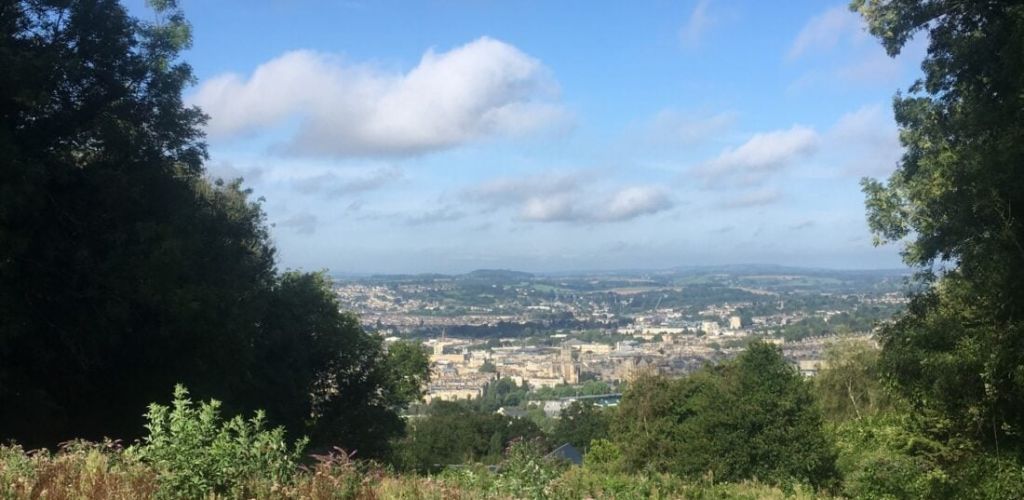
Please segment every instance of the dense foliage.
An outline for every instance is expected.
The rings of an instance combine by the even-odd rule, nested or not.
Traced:
[[[553,440],[556,444],[569,443],[584,453],[588,452],[592,441],[605,438],[610,434],[611,411],[586,400],[580,400],[572,403],[561,411],[553,432]]]
[[[148,434],[142,442],[128,450],[128,456],[150,465],[158,472],[161,489],[180,497],[199,498],[211,493],[244,496],[246,484],[262,479],[284,484],[291,477],[301,457],[306,441],[300,441],[290,448],[284,440],[284,428],[267,429],[265,415],[259,411],[249,420],[239,416],[225,421],[220,414],[220,402],[214,400],[197,405],[190,400],[186,389],[179,385],[175,390],[172,406],[152,404],[146,416]]]
[[[150,402],[165,400],[175,383],[184,383],[200,396],[225,400],[228,411],[266,409],[268,417],[296,436],[309,434],[318,445],[344,445],[368,456],[383,454],[388,439],[403,430],[396,410],[419,394],[408,386],[426,377],[425,363],[412,362],[401,348],[392,363],[379,341],[365,334],[354,317],[341,313],[326,280],[319,274],[277,273],[263,212],[239,181],[211,182],[204,173],[203,113],[182,103],[182,90],[194,80],[189,66],[176,58],[190,43],[189,27],[173,1],[153,1],[154,22],[133,20],[116,0],[27,0],[0,3],[0,262],[0,439],[15,439],[29,446],[51,446],[70,438],[136,437],[143,431],[139,409]],[[417,371],[395,376],[393,368]]]
[[[860,339],[841,339],[831,345],[824,354],[823,367],[814,378],[813,382],[815,395],[825,418],[834,423],[876,415],[894,409],[893,401],[884,387],[878,365],[879,351],[873,343]]]
[[[735,484],[685,480],[665,474],[609,474],[587,467],[568,468],[543,459],[526,443],[509,449],[501,471],[493,472],[481,467],[453,469],[434,477],[398,475],[375,468],[361,467],[340,455],[324,457],[312,468],[298,470],[283,484],[256,479],[246,485],[247,496],[226,496],[233,498],[314,499],[393,498],[439,500],[492,498],[555,499],[607,498],[626,499],[671,498],[733,498],[767,500],[823,498],[801,485],[785,490],[753,482]],[[42,453],[28,455],[18,447],[0,447],[0,496],[13,499],[37,498],[44,491],[52,498],[113,499],[135,500],[173,496],[173,492],[159,489],[160,473],[143,463],[129,460],[116,447],[77,444],[56,454]]]
[[[877,241],[905,240],[904,260],[931,275],[932,287],[916,298],[904,318],[882,331],[882,368],[901,393],[941,433],[981,439],[994,447],[1024,444],[1024,290],[1019,284],[1024,278],[1024,223],[1014,210],[1024,205],[1024,6],[1021,1],[965,2],[953,0],[858,0],[853,3],[891,56],[899,53],[914,36],[927,36],[928,50],[922,65],[923,77],[895,98],[894,109],[905,153],[887,183],[866,179],[863,183],[867,197],[868,219]]]
[[[407,469],[421,471],[438,471],[449,465],[469,463],[495,463],[500,460],[505,449],[514,440],[544,440],[545,435],[537,425],[528,419],[507,417],[490,411],[480,411],[464,404],[439,401],[431,404],[427,416],[410,420],[408,434],[398,445],[397,464]]]
[[[776,347],[755,341],[736,360],[708,368],[682,379],[672,380],[659,377],[642,378],[629,386],[623,397],[613,425],[612,436],[622,452],[626,469],[670,472],[694,478],[710,473],[717,479],[728,481],[752,479],[781,483],[796,481],[824,487],[836,481],[835,454],[822,426],[822,418],[807,381],[784,359]]]

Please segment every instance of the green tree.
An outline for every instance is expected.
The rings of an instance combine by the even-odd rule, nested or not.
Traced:
[[[753,341],[736,360],[702,370],[682,379],[670,380],[660,377],[648,377],[631,384],[624,395],[613,424],[612,436],[622,453],[625,467],[635,470],[650,469],[698,478],[710,472],[717,480],[738,481],[755,478],[774,483],[806,482],[816,486],[831,486],[836,480],[835,453],[822,428],[822,419],[807,383],[773,345]]]
[[[604,439],[608,437],[609,433],[610,420],[606,410],[590,401],[583,400],[574,402],[560,412],[560,417],[555,427],[552,439],[559,444],[567,442],[584,452],[588,451],[591,441],[598,439]]]
[[[735,362],[724,367],[723,392],[717,400],[707,402],[703,421],[697,420],[696,433],[713,436],[710,461],[717,477],[726,480],[736,480],[755,477],[768,481],[785,482],[791,480],[806,481],[815,486],[829,486],[837,479],[834,448],[823,432],[821,414],[811,392],[811,386],[784,357],[777,346],[753,341]],[[713,395],[705,391],[704,397]]]
[[[1024,340],[1024,286],[1024,221],[1014,212],[1024,201],[1024,65],[1024,5],[1021,1],[967,2],[952,0],[857,0],[852,3],[890,55],[897,55],[918,32],[928,36],[928,51],[922,65],[923,77],[894,99],[894,111],[905,153],[886,184],[872,179],[863,180],[869,222],[878,242],[904,240],[903,260],[921,269],[933,286],[915,299],[905,316],[881,330],[882,369],[903,396],[923,414],[939,416],[935,423],[949,432],[973,436],[991,444],[1020,442],[1024,428]]]
[[[113,0],[5,2],[2,8],[0,46],[0,158],[0,383],[0,428],[6,437],[16,437],[30,445],[52,444],[72,437],[133,436],[142,431],[138,408],[165,398],[175,382],[185,382],[199,394],[232,395],[227,391],[214,391],[216,385],[238,387],[245,357],[236,350],[252,332],[255,297],[273,281],[273,248],[268,245],[262,213],[236,182],[212,184],[204,177],[205,146],[201,141],[202,112],[182,105],[181,90],[192,81],[191,70],[175,56],[189,44],[188,27],[172,2],[161,3],[157,23],[138,23]]]
[[[688,393],[702,385],[708,372],[700,372],[675,381],[659,376],[643,376],[633,381],[624,392],[611,426],[611,436],[621,452],[624,466],[630,470],[677,471],[676,460],[682,455],[684,444],[679,441],[677,434],[679,424],[683,417],[679,412],[686,404]]]
[[[526,382],[524,380],[521,386],[517,386],[513,379],[503,378],[488,383],[485,387],[482,396],[473,400],[472,403],[477,409],[483,412],[492,412],[502,407],[515,406],[519,406],[526,401],[529,390]]]
[[[468,405],[454,402],[436,401],[429,406],[427,416],[411,420],[409,431],[396,447],[398,465],[404,468],[425,472],[438,470],[448,465],[481,462],[494,464],[500,460],[503,452],[514,439],[536,440],[545,438],[543,432],[529,419],[517,419],[475,409]]]
[[[430,360],[424,348],[419,342],[407,341],[398,341],[389,345],[387,349],[387,372],[390,377],[388,385],[394,398],[393,404],[403,407],[409,403],[421,401],[426,392],[426,387],[430,379]]]
[[[154,401],[166,401],[171,386],[184,383],[199,397],[220,399],[229,413],[266,408],[270,419],[296,437],[309,434],[317,446],[338,445],[374,455],[404,427],[396,411],[418,392],[414,386],[424,380],[414,369],[396,377],[392,369],[417,368],[412,358],[388,358],[379,340],[366,334],[355,317],[341,312],[323,274],[278,273],[263,211],[240,181],[211,181],[206,174],[201,110],[182,104],[182,90],[194,81],[190,67],[177,57],[191,43],[189,25],[173,0],[152,1],[154,22],[133,20],[116,0],[25,0],[0,3],[0,226],[0,439],[16,439],[29,447],[51,446],[71,438],[139,437],[144,429],[139,409]]]
[[[825,365],[813,379],[815,394],[822,408],[823,415],[834,423],[851,419],[871,416],[892,407],[879,372],[879,349],[869,341],[856,339],[837,341],[825,351]]]

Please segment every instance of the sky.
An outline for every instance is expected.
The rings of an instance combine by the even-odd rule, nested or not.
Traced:
[[[354,273],[464,272],[480,268],[504,268],[538,272],[758,263],[850,269],[900,267],[899,245],[873,246],[858,180],[865,176],[885,178],[897,165],[901,149],[891,107],[893,95],[916,79],[925,44],[914,40],[897,58],[890,58],[843,2],[706,0],[641,2],[439,0],[435,1],[181,0],[193,30],[193,47],[183,55],[198,77],[185,101],[206,111],[211,177],[240,178],[263,202],[281,268]],[[143,19],[153,18],[141,0],[130,0],[129,9]]]

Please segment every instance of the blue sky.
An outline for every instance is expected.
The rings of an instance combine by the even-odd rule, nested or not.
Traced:
[[[533,271],[658,268],[682,265],[764,263],[841,268],[899,267],[898,246],[874,247],[865,222],[860,176],[886,177],[894,167],[900,152],[890,104],[894,92],[914,81],[924,47],[916,41],[899,57],[891,60],[843,3],[812,1],[497,2],[483,1],[386,2],[289,0],[183,1],[182,5],[193,26],[194,47],[184,55],[199,79],[186,98],[209,113],[210,174],[242,178],[264,201],[282,268],[327,269],[337,272],[455,272],[498,267]],[[128,5],[140,17],[151,16],[138,0]]]

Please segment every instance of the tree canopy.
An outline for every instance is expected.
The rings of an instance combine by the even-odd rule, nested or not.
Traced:
[[[29,446],[53,445],[68,438],[135,437],[142,433],[142,407],[165,399],[176,382],[188,385],[199,398],[219,398],[236,411],[266,408],[271,419],[296,434],[312,434],[333,445],[357,446],[371,454],[402,429],[394,410],[417,393],[411,386],[427,376],[422,366],[401,362],[389,365],[382,343],[364,333],[353,316],[341,313],[325,278],[320,274],[278,273],[263,211],[239,180],[212,181],[205,172],[204,113],[183,103],[182,91],[193,82],[192,69],[177,56],[191,43],[189,25],[173,0],[151,1],[155,21],[134,20],[116,0],[22,0],[0,4],[0,204],[0,439],[13,438]],[[386,373],[394,365],[422,370],[403,379]],[[375,442],[353,442],[358,430]]]
[[[626,390],[612,424],[612,435],[622,452],[625,466],[637,470],[649,469],[699,478],[710,471],[717,480],[736,481],[755,478],[771,482],[800,481],[819,486],[828,485],[836,480],[835,453],[822,428],[822,419],[808,384],[775,346],[753,341],[737,359],[717,366],[706,368],[677,381],[655,376],[640,378]]]
[[[529,419],[504,416],[460,402],[435,401],[430,404],[426,417],[411,419],[409,432],[400,443],[396,460],[399,465],[410,470],[435,472],[449,465],[479,462],[488,463],[497,463],[511,442],[515,440],[544,440],[544,434],[538,426]]]
[[[1024,3],[1017,1],[898,0],[856,0],[851,5],[866,19],[871,33],[878,37],[890,55],[897,55],[914,36],[927,36],[928,50],[921,67],[924,75],[893,101],[905,153],[888,182],[864,179],[869,223],[878,242],[904,240],[904,260],[921,269],[934,285],[915,299],[905,316],[882,330],[882,369],[903,396],[922,412],[939,416],[948,432],[972,435],[995,445],[1000,439],[1020,441],[1024,427],[1024,287],[1018,286],[1024,278],[1024,223],[1017,213],[1024,204],[1024,29]]]

